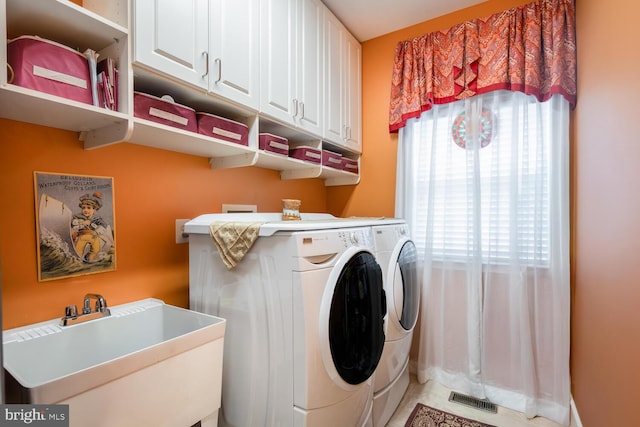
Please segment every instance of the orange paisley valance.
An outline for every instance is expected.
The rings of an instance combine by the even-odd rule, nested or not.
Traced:
[[[500,89],[522,92],[533,95],[540,101],[548,100],[553,94],[562,94],[574,108],[576,101],[576,41],[574,0],[539,0],[534,2],[483,18],[468,21],[442,31],[438,31],[398,43],[396,48],[391,89],[390,115],[389,130],[395,132],[405,125],[407,119],[418,116],[435,104],[442,104]]]

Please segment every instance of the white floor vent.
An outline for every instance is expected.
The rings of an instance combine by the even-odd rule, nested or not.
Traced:
[[[477,398],[452,391],[449,397],[449,401],[458,403],[488,412],[493,413],[497,413],[497,406],[487,400],[482,400]]]

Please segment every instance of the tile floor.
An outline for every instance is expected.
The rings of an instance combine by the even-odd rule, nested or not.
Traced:
[[[404,427],[407,420],[418,401],[423,404],[461,416],[499,427],[562,427],[561,425],[542,417],[527,419],[523,414],[506,408],[498,407],[498,413],[494,414],[449,401],[447,401],[451,390],[433,381],[429,381],[424,384],[419,384],[415,376],[411,374],[411,382],[398,408],[390,420],[386,427]],[[570,427],[577,427],[576,422],[572,420]]]

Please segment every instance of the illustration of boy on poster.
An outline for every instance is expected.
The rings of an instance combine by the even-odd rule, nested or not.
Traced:
[[[65,175],[35,172],[36,206],[37,218],[39,279],[44,280],[115,270],[114,214],[113,203],[113,183],[111,178],[88,176]]]
[[[96,213],[102,206],[102,193],[98,192],[91,194],[85,194],[80,197],[79,202],[81,213],[74,215],[71,224],[71,234],[75,250],[77,255],[87,262],[96,262],[103,243],[110,244],[112,239],[108,230],[109,225]]]

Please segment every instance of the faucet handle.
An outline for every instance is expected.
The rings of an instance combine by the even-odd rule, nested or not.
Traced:
[[[73,318],[77,317],[78,313],[77,312],[77,306],[75,305],[70,305],[65,308],[65,317],[68,318]]]

